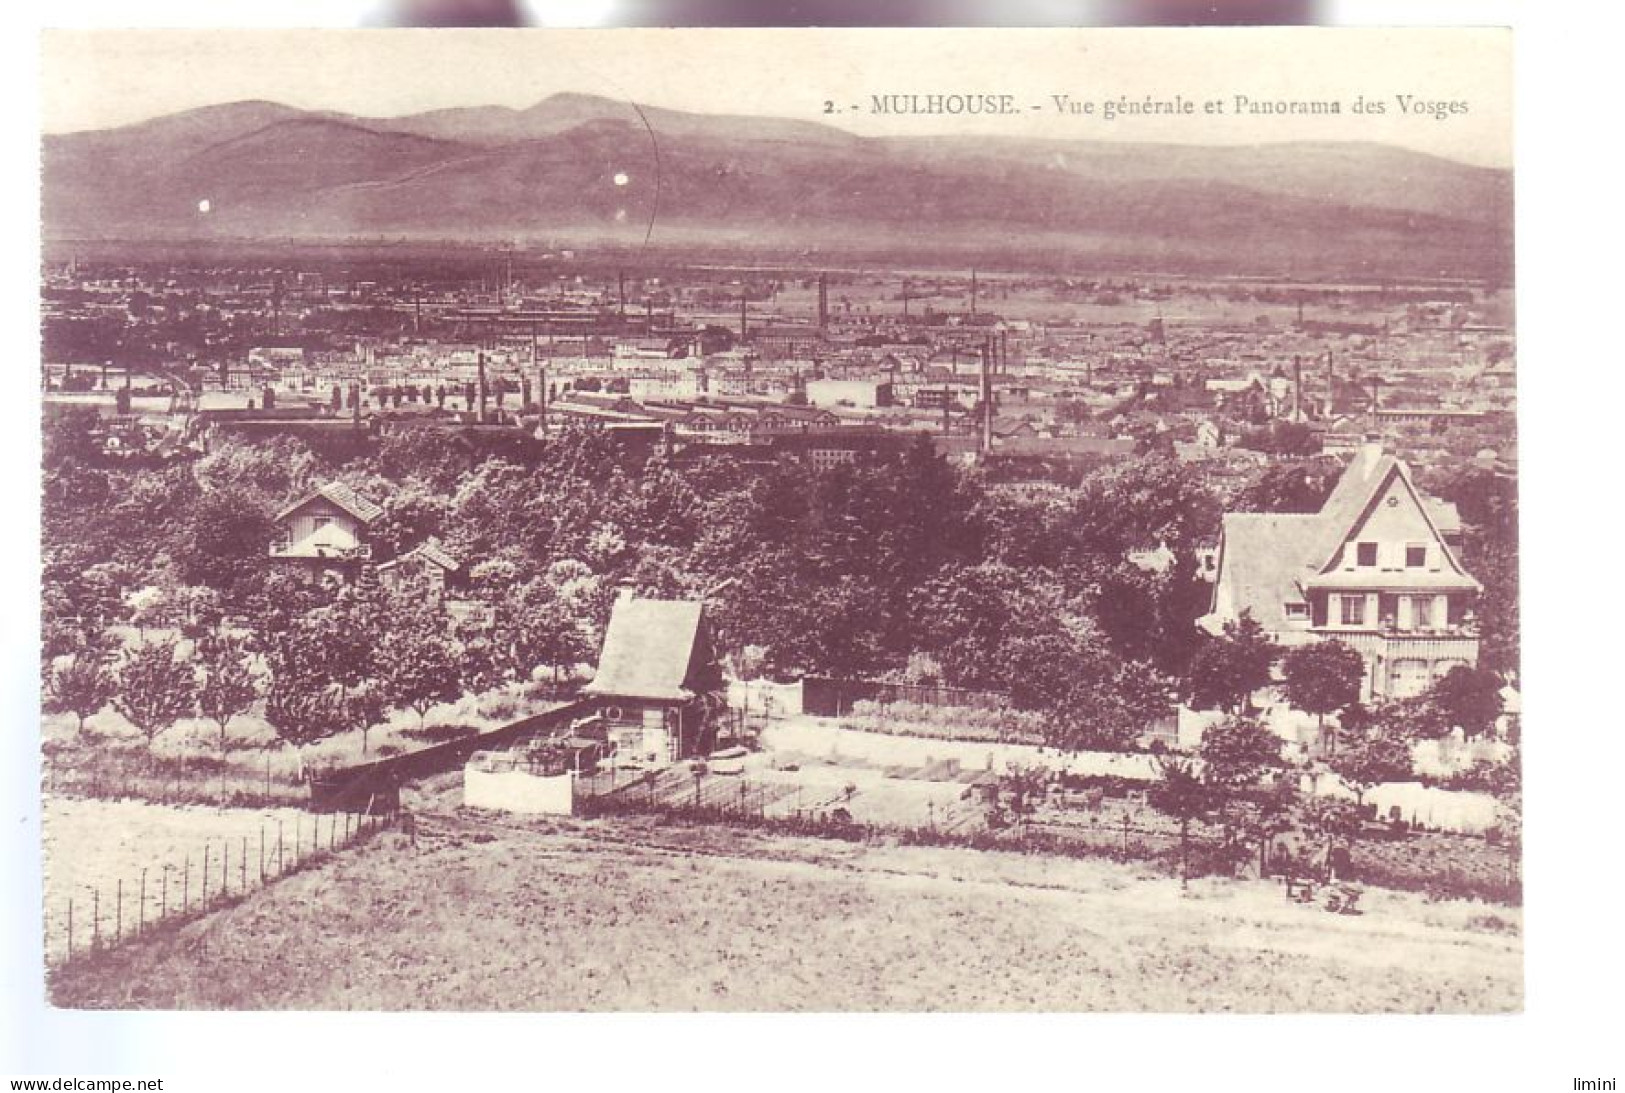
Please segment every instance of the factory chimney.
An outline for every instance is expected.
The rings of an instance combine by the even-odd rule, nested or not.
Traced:
[[[979,451],[984,460],[991,451],[994,413],[993,400],[993,387],[991,375],[993,344],[989,341],[983,344],[981,356],[980,385],[980,426]]]
[[[977,273],[974,267],[971,271],[970,284],[969,306],[970,314],[974,316],[976,313],[978,289]]]
[[[824,272],[820,272],[818,280],[818,325],[820,332],[824,331],[828,324],[828,306],[827,277]]]
[[[1302,423],[1303,419],[1302,392],[1302,371],[1301,358],[1294,354],[1293,361],[1294,384],[1293,393],[1293,421]]]
[[[486,356],[483,350],[478,353],[477,363],[478,373],[478,413],[477,422],[484,425],[487,421],[487,395]]]
[[[547,370],[544,365],[538,368],[538,400],[540,423],[540,435],[545,439],[548,434],[548,415],[549,393],[547,382]]]
[[[618,313],[620,318],[624,321],[626,309],[626,282],[624,270],[618,270]]]
[[[745,342],[748,333],[747,324],[747,316],[748,298],[746,289],[742,286],[740,300],[739,339],[741,343]]]

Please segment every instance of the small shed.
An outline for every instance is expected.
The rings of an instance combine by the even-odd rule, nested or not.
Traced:
[[[715,744],[714,712],[723,705],[721,671],[715,657],[703,604],[697,601],[642,599],[625,592],[613,607],[596,675],[582,692],[605,723],[614,761],[621,765],[661,767],[689,755],[707,753]]]

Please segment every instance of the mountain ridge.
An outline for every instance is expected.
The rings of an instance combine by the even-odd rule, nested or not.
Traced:
[[[948,249],[1007,230],[1015,266],[1027,239],[1039,237],[1084,259],[1106,239],[1112,252],[1231,254],[1240,273],[1313,268],[1453,276],[1502,276],[1510,266],[1512,175],[1383,144],[1323,141],[1239,146],[1152,144],[1014,137],[865,137],[810,121],[694,114],[565,92],[527,107],[460,107],[381,119],[253,101],[203,107],[122,127],[43,137],[43,225],[48,238],[111,236],[155,239],[380,237],[434,233],[469,238],[598,238],[608,243],[736,238],[748,227],[755,246],[884,251],[886,237],[929,236]]]

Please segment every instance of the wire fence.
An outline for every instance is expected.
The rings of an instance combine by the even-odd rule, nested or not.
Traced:
[[[155,862],[129,875],[79,886],[47,907],[45,948],[47,965],[59,966],[144,935],[160,925],[171,924],[226,906],[268,883],[318,863],[390,826],[396,817],[389,812],[296,813],[291,821],[261,822],[255,834],[205,840],[197,853],[183,853],[179,859]]]

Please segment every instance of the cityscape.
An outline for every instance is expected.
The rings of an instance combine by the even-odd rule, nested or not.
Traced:
[[[1510,267],[1510,173],[1385,146],[1078,150],[1135,177],[1058,176],[1048,146],[855,139],[799,119],[730,119],[558,94],[530,109],[368,118],[243,101],[46,141],[39,396],[43,407],[42,659],[46,986],[54,1005],[87,1009],[1512,1012],[1523,1006],[1516,334]],[[1344,161],[1406,163],[1412,184],[1357,202],[1323,190]],[[980,171],[1032,197],[1020,212],[980,212],[957,188]],[[899,177],[918,189],[914,218],[860,212]],[[557,199],[521,231],[510,171]],[[847,189],[781,187],[832,167],[852,171]],[[1201,189],[1221,191],[1204,219],[1184,203]]]

